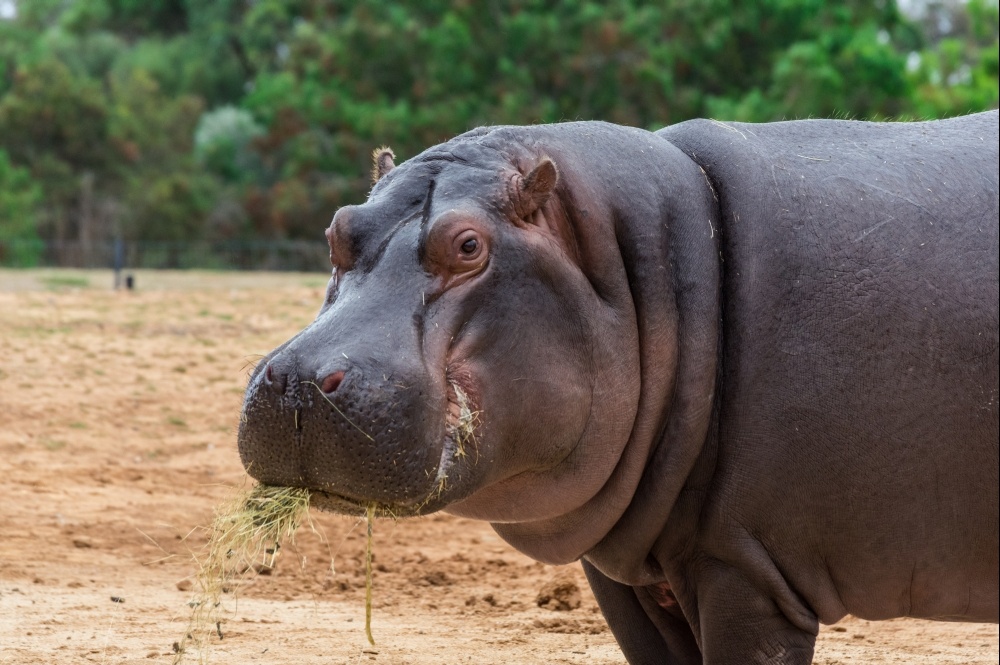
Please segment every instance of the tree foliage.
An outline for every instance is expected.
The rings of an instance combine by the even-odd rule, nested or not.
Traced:
[[[35,213],[37,207],[41,199],[41,187],[35,183],[26,169],[14,167],[4,151],[0,149],[0,222],[0,264],[19,266],[32,266],[37,264],[41,251],[41,242],[37,235]]]
[[[41,238],[96,242],[116,236],[149,240],[315,237],[337,206],[356,201],[365,193],[369,154],[375,145],[390,144],[402,158],[477,125],[599,119],[653,129],[697,116],[753,121],[811,117],[890,118],[944,117],[998,106],[997,0],[912,0],[905,16],[893,0],[762,0],[753,4],[736,0],[485,0],[428,0],[418,3],[363,0],[17,0],[15,18],[0,21],[0,150],[0,201],[18,199],[20,208],[0,207],[0,238],[20,234],[29,226]],[[12,195],[13,173],[28,173],[40,196]]]

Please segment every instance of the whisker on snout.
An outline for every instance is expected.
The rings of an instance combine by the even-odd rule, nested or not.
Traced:
[[[241,368],[241,372],[246,372],[248,369],[250,372],[255,371],[259,364],[266,356],[262,354],[252,354],[244,357],[244,363]]]
[[[313,381],[305,381],[301,383],[314,386],[323,398],[331,407],[353,427],[368,439],[375,443],[375,439],[351,420],[331,401],[326,392],[333,392],[331,391],[325,391],[322,386]],[[343,374],[342,372],[338,372],[338,374]]]

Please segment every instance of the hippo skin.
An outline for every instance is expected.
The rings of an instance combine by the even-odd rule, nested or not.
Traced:
[[[693,120],[652,132],[597,122],[475,129],[395,166],[388,150],[376,157],[377,182],[365,204],[340,208],[327,232],[334,267],[325,302],[314,322],[263,360],[248,382],[238,448],[249,473],[261,482],[310,488],[315,505],[348,514],[420,515],[438,510],[489,521],[502,538],[532,558],[555,565],[580,560],[610,627],[630,663],[810,663],[819,623],[832,624],[848,614],[871,620],[906,617],[978,622],[998,621],[998,301],[998,113],[994,111],[939,122],[889,123],[817,120],[756,124]]]

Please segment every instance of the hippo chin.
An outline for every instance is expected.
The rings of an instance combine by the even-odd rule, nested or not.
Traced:
[[[490,521],[505,541],[542,562],[582,562],[610,626],[630,663],[810,663],[819,622],[834,623],[849,613],[869,620],[901,616],[988,622],[998,621],[1000,257],[998,238],[998,113],[925,123],[802,121],[757,125],[692,120],[654,133],[596,122],[475,129],[396,166],[388,149],[375,155],[375,185],[366,204],[341,208],[326,232],[333,269],[324,304],[314,322],[259,363],[247,389],[239,434],[240,455],[250,474],[264,483],[310,488],[317,506],[349,514],[419,515],[439,510]]]

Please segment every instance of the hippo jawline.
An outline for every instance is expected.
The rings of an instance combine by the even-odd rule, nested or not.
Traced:
[[[307,488],[310,492],[310,505],[322,511],[352,516],[366,516],[371,508],[376,516],[396,518],[417,516],[436,512],[450,502],[441,498],[447,488],[448,472],[456,461],[466,459],[469,448],[477,445],[475,430],[479,420],[479,411],[475,410],[467,393],[455,381],[449,381],[448,399],[449,405],[446,417],[446,435],[432,490],[423,499],[413,503],[366,501],[349,497],[324,489]]]

